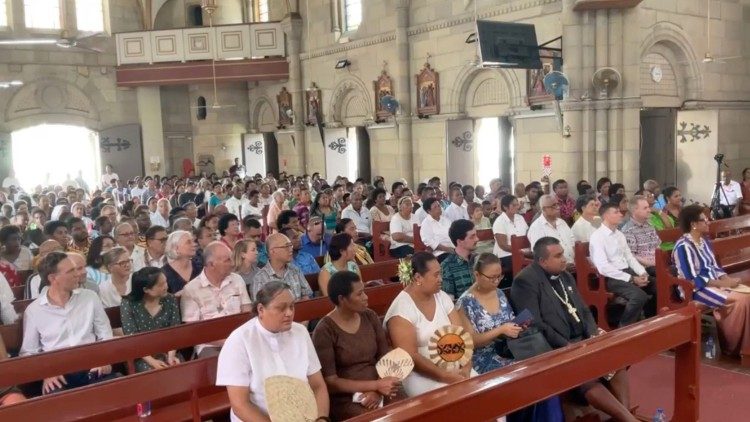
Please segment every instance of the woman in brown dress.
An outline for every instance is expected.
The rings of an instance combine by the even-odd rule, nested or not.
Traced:
[[[332,420],[345,420],[378,408],[382,400],[386,404],[404,397],[398,379],[393,377],[379,378],[376,369],[376,364],[381,357],[390,351],[386,335],[376,313],[367,308],[367,296],[362,282],[358,274],[348,271],[339,271],[332,275],[329,284],[328,295],[336,308],[320,321],[313,332],[312,339],[322,367],[322,373],[328,388],[331,402],[330,413]],[[361,403],[353,402],[356,393],[361,396]]]
[[[744,168],[742,172],[742,181],[740,184],[741,188],[742,198],[740,204],[739,214],[741,215],[750,214],[750,168]]]

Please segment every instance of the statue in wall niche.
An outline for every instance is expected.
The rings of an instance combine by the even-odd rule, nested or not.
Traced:
[[[393,83],[391,78],[384,69],[376,81],[373,82],[375,94],[375,108],[376,112],[375,117],[376,122],[382,122],[392,115],[383,105],[382,98],[387,95],[393,96]]]
[[[306,90],[306,103],[307,107],[306,114],[306,125],[314,126],[318,124],[318,116],[322,117],[321,108],[321,90],[313,83],[310,89]]]
[[[280,129],[293,124],[293,117],[292,98],[291,94],[287,91],[286,87],[282,87],[281,92],[277,95],[278,111],[279,109],[278,123]]]
[[[424,67],[416,77],[417,97],[417,114],[421,116],[435,115],[439,113],[439,76],[437,72],[432,69],[429,63],[425,63]]]

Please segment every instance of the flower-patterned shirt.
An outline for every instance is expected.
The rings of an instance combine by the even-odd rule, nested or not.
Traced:
[[[469,289],[465,291],[461,297],[457,301],[456,306],[464,312],[477,333],[483,333],[491,330],[505,323],[511,322],[515,316],[507,298],[501,289],[496,289],[499,303],[499,312],[491,314],[482,306]],[[501,357],[497,353],[493,342],[484,346],[475,348],[472,359],[472,367],[480,374],[512,364],[514,360]]]

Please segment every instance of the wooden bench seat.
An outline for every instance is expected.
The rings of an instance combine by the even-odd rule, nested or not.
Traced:
[[[533,254],[529,240],[527,236],[518,236],[512,235],[510,241],[512,256],[512,274],[514,278],[524,268],[533,262]]]
[[[391,245],[389,233],[390,229],[390,223],[388,222],[373,221],[372,223],[373,261],[378,262],[392,260],[393,258],[390,253],[390,245]]]
[[[21,284],[23,285],[12,286],[11,289],[13,293],[15,300],[20,300],[24,299],[25,292],[26,286],[25,284]]]
[[[714,239],[737,235],[750,230],[750,214],[725,219],[712,221],[709,224],[709,238]]]
[[[610,300],[614,298],[612,293],[607,292],[605,278],[599,274],[589,257],[589,242],[576,242],[575,247],[575,261],[577,286],[582,298],[592,311],[599,327],[607,331],[611,330],[607,315],[607,306]]]

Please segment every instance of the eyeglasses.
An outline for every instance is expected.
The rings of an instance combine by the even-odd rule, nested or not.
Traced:
[[[135,232],[127,232],[125,233],[119,233],[118,236],[129,237],[134,236],[135,234]]]
[[[502,278],[503,276],[503,274],[501,274],[495,277],[491,277],[479,271],[477,271],[477,273],[491,281],[494,282]]]
[[[293,244],[292,243],[288,243],[286,244],[281,246],[277,246],[271,249],[289,249],[293,248]]]
[[[129,260],[125,260],[114,263],[114,265],[120,266],[122,267],[129,266],[133,264],[133,260],[131,259],[127,259]]]
[[[556,203],[552,205],[545,206],[542,208],[551,208],[556,209],[560,207],[558,203]]]

